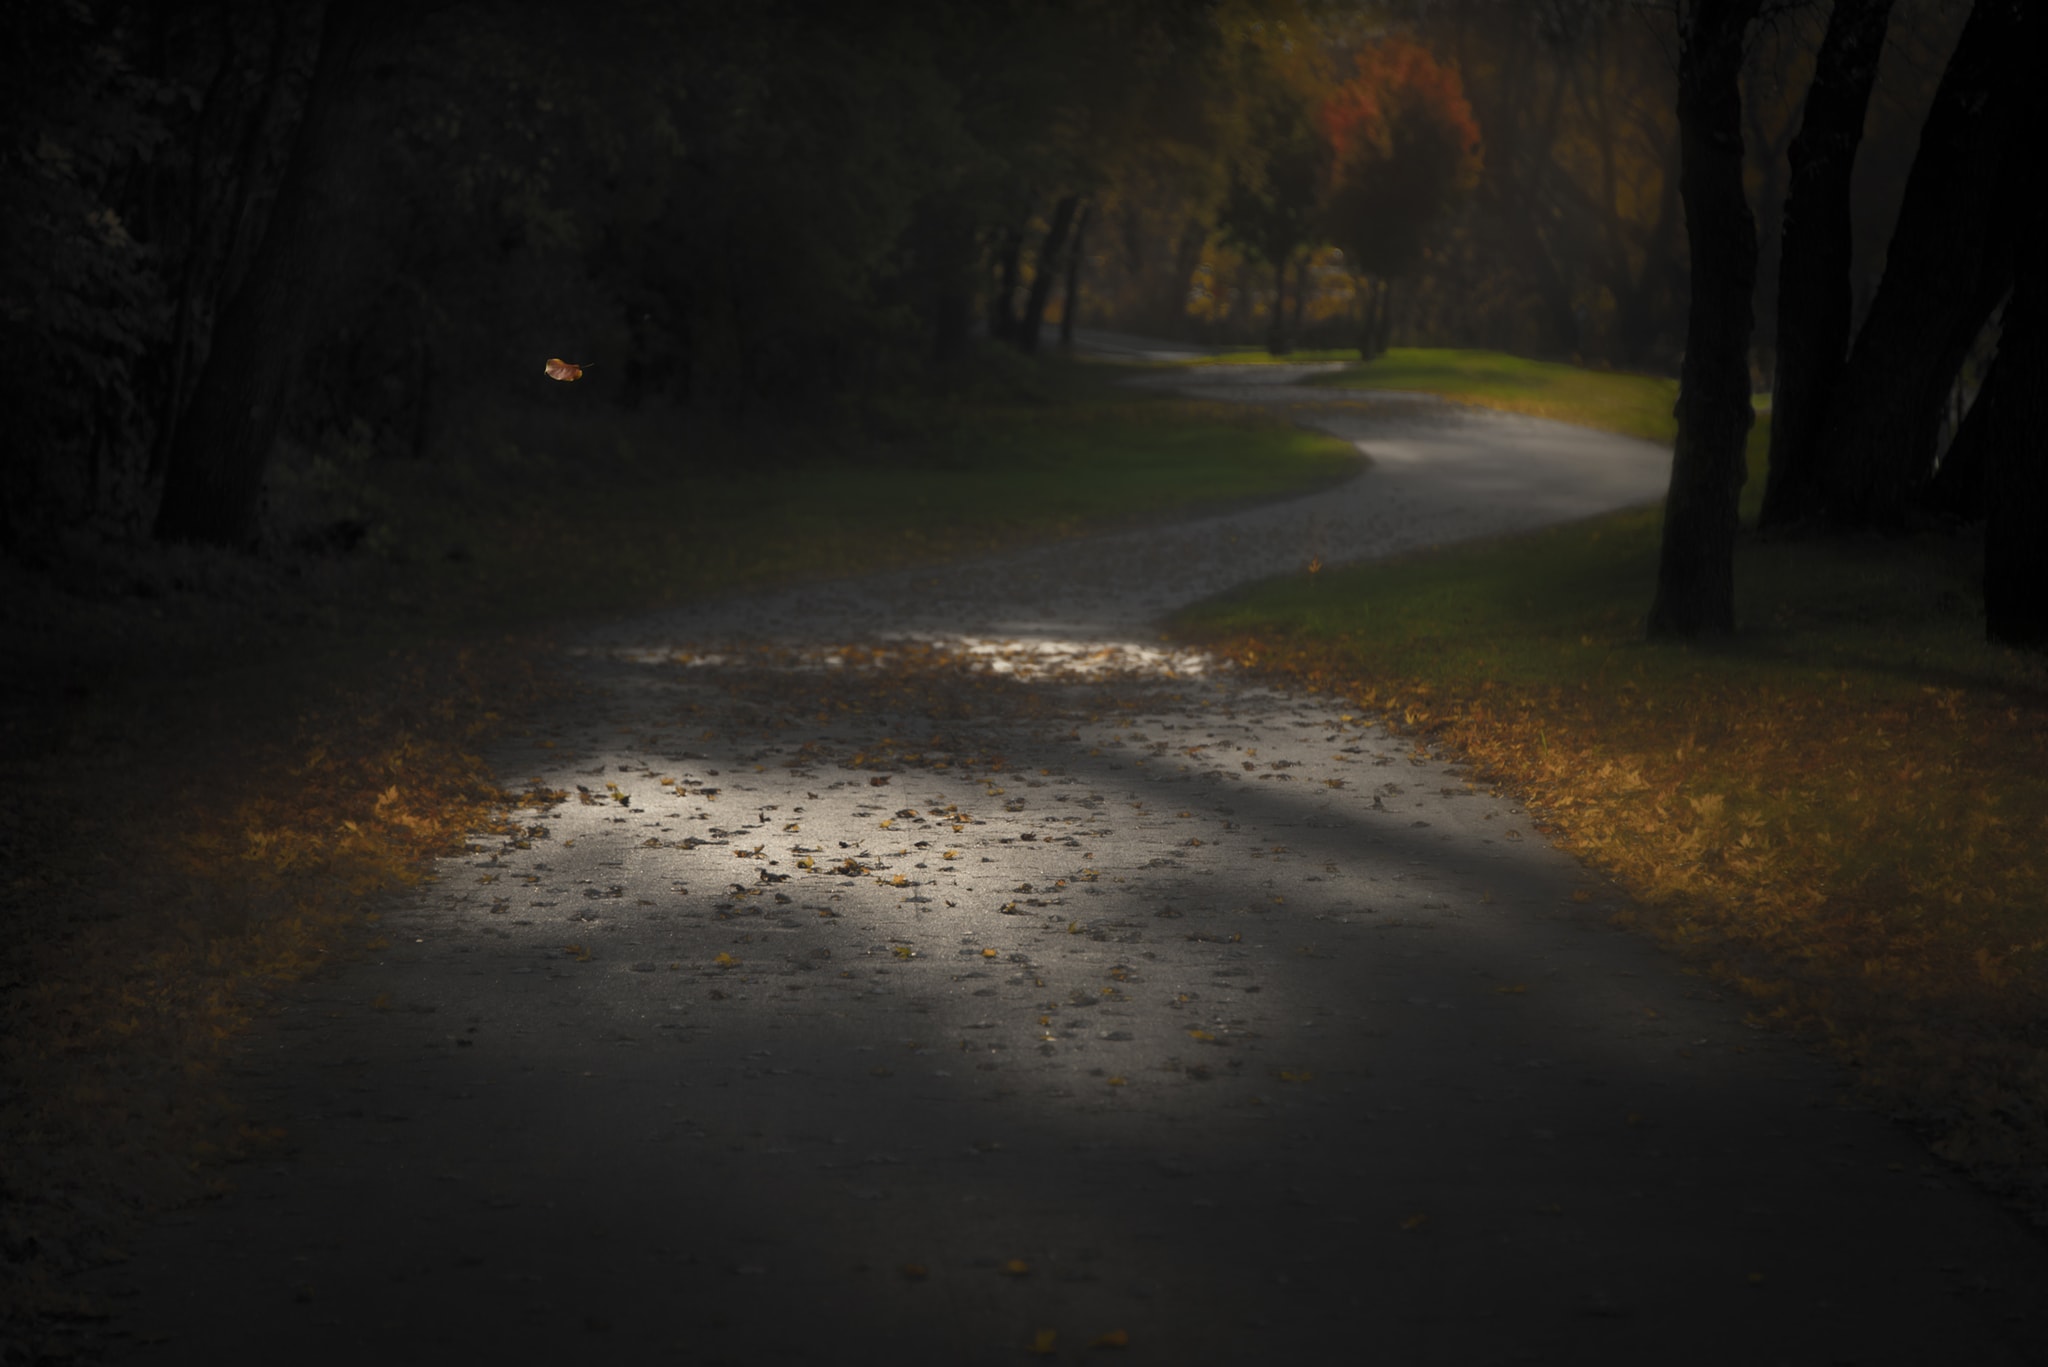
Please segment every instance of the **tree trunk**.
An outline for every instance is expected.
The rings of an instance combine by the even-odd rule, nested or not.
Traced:
[[[1167,283],[1172,292],[1159,299],[1159,322],[1171,325],[1170,335],[1180,336],[1187,326],[1188,316],[1187,308],[1196,272],[1199,268],[1210,230],[1205,220],[1192,218],[1184,225],[1176,243],[1172,279]]]
[[[1292,303],[1292,335],[1298,338],[1303,335],[1306,319],[1306,304],[1310,280],[1310,253],[1304,250],[1295,258],[1295,291]]]
[[[1986,480],[1991,448],[2006,427],[2000,414],[2001,396],[2009,387],[2023,387],[2026,382],[2014,377],[2010,349],[2001,334],[2000,345],[1979,388],[1925,494],[1925,504],[1933,510],[1973,522],[1986,517]]]
[[[206,363],[171,448],[155,529],[157,539],[248,548],[258,536],[265,473],[314,313],[322,238],[332,215],[331,165],[339,148],[349,65],[359,40],[377,20],[369,4],[336,2],[328,6],[305,108],[266,231],[246,277],[220,316]]]
[[[1015,298],[1020,284],[1022,233],[1020,229],[1005,229],[998,248],[999,281],[995,296],[991,301],[989,324],[990,335],[999,340],[1014,340],[1020,329]]]
[[[1289,354],[1291,350],[1286,324],[1286,257],[1276,256],[1273,267],[1275,291],[1269,323],[1269,332],[1267,346],[1269,354],[1277,357]]]
[[[1680,125],[1681,185],[1691,262],[1687,341],[1677,410],[1678,430],[1665,512],[1656,594],[1647,625],[1652,636],[1689,638],[1734,630],[1733,560],[1747,431],[1753,421],[1748,366],[1756,261],[1756,227],[1745,196],[1739,80],[1745,33],[1762,0],[1697,0],[1682,20],[1677,113]]]
[[[1977,397],[1978,408],[1994,397],[1982,435],[1986,440],[1985,596],[1988,638],[2034,650],[2048,651],[2048,388],[2039,381],[2048,363],[2048,267],[2037,250],[2021,250],[1991,375]],[[2048,228],[2048,214],[2036,199],[2017,225],[2021,242],[2038,243]],[[2029,117],[2038,119],[2041,96],[2035,93]],[[2031,35],[2038,47],[2044,34],[2038,29]],[[1974,425],[1976,407],[1964,430]],[[2002,374],[2014,382],[1999,383]]]
[[[1044,239],[1040,243],[1035,272],[1029,288],[1024,313],[1019,321],[1016,341],[1019,349],[1028,354],[1036,353],[1045,310],[1080,200],[1079,194],[1068,194],[1058,201]]]
[[[1850,188],[1854,164],[1893,0],[1837,0],[1819,52],[1799,131],[1788,151],[1791,173],[1779,275],[1776,360],[1770,432],[1770,456],[1760,526],[1778,526],[1807,520],[1818,513],[1822,488],[1822,441],[1828,400],[1841,375],[1848,349],[1852,317]]]
[[[1976,0],[1935,96],[1905,188],[1881,283],[1828,409],[1823,514],[1842,529],[1894,524],[1902,518],[1909,494],[1931,459],[1926,414],[1945,392],[1954,370],[1942,371],[1949,338],[1967,329],[1964,316],[1982,300],[1982,274],[1994,252],[2000,199],[2018,191],[2005,178],[2033,179],[2014,116],[2024,81],[2039,79],[2015,58],[2025,36],[2024,0]]]
[[[1065,351],[1072,351],[1078,309],[1080,272],[1087,230],[1091,215],[1091,207],[1084,206],[1077,219],[1067,253],[1065,282],[1060,330],[1060,348]]]

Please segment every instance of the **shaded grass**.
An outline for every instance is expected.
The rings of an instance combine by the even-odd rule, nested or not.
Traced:
[[[482,458],[376,472],[351,509],[372,519],[376,564],[360,568],[353,590],[295,601],[280,589],[256,612],[249,564],[178,555],[111,569],[112,592],[88,602],[68,583],[42,586],[41,629],[16,599],[14,682],[48,674],[65,713],[50,745],[4,761],[0,829],[27,858],[0,889],[0,920],[11,946],[0,986],[0,1346],[21,1343],[25,1361],[70,1353],[73,1317],[91,1312],[61,1281],[66,1271],[119,1258],[122,1236],[142,1214],[225,1189],[229,1160],[289,1150],[297,1141],[244,1115],[224,1072],[236,1039],[282,985],[380,946],[371,906],[480,833],[515,839],[559,795],[504,791],[477,753],[564,686],[552,678],[550,623],[654,606],[733,588],[960,554],[1308,489],[1356,470],[1350,445],[1245,411],[1116,388],[1113,372],[1052,364],[894,401],[863,432],[785,424],[732,433],[585,404],[489,415],[462,430]],[[236,603],[208,600],[208,586],[235,585]],[[149,578],[139,598],[118,585]],[[568,385],[548,396],[581,403]]]
[[[1312,489],[1355,474],[1359,460],[1349,444],[1237,406],[1123,388],[1113,383],[1127,368],[1050,362],[1022,384],[958,397],[930,393],[896,401],[869,419],[883,436],[767,426],[741,432],[680,430],[659,415],[636,423],[610,419],[594,431],[559,413],[519,420],[521,440],[554,448],[510,453],[532,460],[549,492],[544,500],[501,487],[400,485],[394,501],[429,512],[408,517],[396,536],[408,553],[403,603],[433,620],[520,621],[658,606],[736,587],[848,573],[985,552],[1031,540],[1056,539]],[[581,476],[564,481],[559,472],[565,459]]]
[[[1917,1119],[1940,1152],[2048,1220],[2048,901],[2039,893],[2048,841],[2048,664],[1984,642],[1979,543],[1968,534],[1853,542],[1744,541],[1737,562],[1739,636],[1714,645],[1650,644],[1641,629],[1654,584],[1661,510],[1634,510],[1512,539],[1266,583],[1184,614],[1179,633],[1453,744],[1547,818],[1560,841],[1628,890],[1648,928],[1752,999],[1756,1017],[1823,1036],[1881,1104]],[[1554,385],[1559,416],[1627,430],[1657,399],[1616,393],[1626,377],[1592,376],[1584,387]],[[1762,484],[1763,433],[1753,432],[1745,503],[1752,511]]]

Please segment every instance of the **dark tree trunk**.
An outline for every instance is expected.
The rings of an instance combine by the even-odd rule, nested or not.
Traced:
[[[1677,113],[1680,125],[1681,187],[1690,253],[1690,299],[1672,473],[1666,505],[1656,593],[1647,625],[1652,636],[1688,638],[1734,630],[1733,560],[1747,431],[1753,421],[1748,366],[1756,261],[1756,230],[1743,187],[1743,144],[1739,82],[1745,34],[1762,0],[1696,0],[1682,20]]]
[[[1276,357],[1289,354],[1291,350],[1287,328],[1286,257],[1277,255],[1273,263],[1275,292],[1269,320],[1267,347],[1269,354]]]
[[[1775,526],[1807,520],[1818,512],[1822,484],[1821,441],[1828,399],[1841,375],[1848,349],[1852,316],[1850,183],[1871,91],[1877,74],[1892,0],[1837,0],[1819,51],[1798,134],[1787,151],[1791,170],[1779,274],[1775,370],[1770,433],[1770,459],[1759,525]]]
[[[234,263],[234,246],[257,189],[257,164],[277,97],[284,83],[285,57],[293,39],[288,10],[274,11],[265,72],[253,111],[247,116],[227,180],[227,191],[207,213],[204,191],[206,178],[194,172],[187,209],[191,232],[180,277],[169,344],[168,376],[159,405],[159,425],[153,440],[146,478],[152,486],[163,480],[190,391],[190,369],[201,340],[193,321],[204,287],[212,304],[220,287],[238,284],[226,275]],[[205,155],[207,116],[216,102],[210,94],[193,135],[194,161]],[[223,76],[234,67],[232,43],[227,43],[220,69]]]
[[[1074,332],[1079,301],[1080,272],[1087,230],[1091,215],[1091,207],[1084,207],[1077,218],[1067,256],[1060,331],[1060,348],[1071,352],[1074,342]]]
[[[1996,398],[1984,429],[1986,466],[1985,597],[1989,638],[2034,650],[2048,650],[2048,387],[2040,379],[2048,365],[2048,267],[2037,250],[2020,252],[2012,296],[2005,313],[1994,368],[1965,425],[1966,436],[1986,398]],[[2021,241],[2037,243],[2048,229],[2048,216],[2037,199],[2019,222]],[[2032,97],[2032,117],[2038,118],[2040,95]],[[2043,35],[2038,28],[2032,35],[2038,51]],[[2008,374],[2013,382],[2000,384],[1999,376]]]
[[[248,548],[257,539],[266,469],[310,327],[320,280],[320,244],[332,211],[330,167],[338,151],[348,69],[356,45],[375,19],[370,4],[334,2],[327,9],[305,109],[265,232],[246,277],[219,317],[209,355],[171,448],[155,529],[158,539]]]
[[[2015,188],[2002,183],[2008,175],[2032,179],[2014,142],[2021,82],[2036,79],[2015,57],[2025,37],[2025,0],[1976,0],[1935,96],[1905,188],[1881,283],[1828,409],[1823,513],[1833,525],[1845,528],[1891,525],[1903,519],[1909,495],[1930,461],[1928,412],[1945,394],[1953,376],[1952,348],[1943,344],[1961,331],[1975,335],[1964,316],[1983,299],[1983,274],[1996,250],[2000,199]]]
[[[1974,522],[1986,517],[1986,478],[1991,447],[2005,426],[2000,413],[2001,394],[2008,388],[2025,384],[2012,376],[2011,351],[2001,336],[2000,346],[1970,407],[1949,446],[1924,497],[1930,509]]]
[[[1159,321],[1170,326],[1176,336],[1186,326],[1188,301],[1209,235],[1208,223],[1199,219],[1190,219],[1183,227],[1176,244],[1172,278],[1167,283],[1170,291],[1157,300]]]
[[[1016,299],[1021,277],[1022,231],[1012,228],[1005,231],[1000,241],[998,252],[999,280],[995,296],[991,301],[989,324],[990,336],[1000,340],[1013,340],[1018,335],[1019,327]]]
[[[1029,288],[1025,309],[1019,323],[1016,341],[1019,349],[1027,354],[1036,353],[1043,322],[1043,317],[1080,201],[1079,194],[1068,194],[1058,201],[1044,239],[1040,243],[1035,272]]]

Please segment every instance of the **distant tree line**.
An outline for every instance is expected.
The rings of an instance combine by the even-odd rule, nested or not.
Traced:
[[[982,333],[1029,353],[1082,314],[1123,328],[1258,334],[1276,352],[1332,331],[1370,357],[1399,337],[1684,373],[1666,584],[1652,621],[1677,634],[1723,629],[1750,390],[1775,381],[1764,526],[1781,531],[1899,529],[1929,514],[1987,519],[1993,630],[2019,639],[2047,596],[2034,551],[2043,477],[2025,362],[2036,345],[2028,130],[2038,117],[2040,21],[2021,0],[1570,0],[1347,4],[1302,0],[899,0],[881,7],[626,0],[575,15],[529,0],[281,6],[264,0],[55,0],[9,5],[0,60],[0,393],[10,420],[0,547],[23,554],[57,530],[247,547],[263,536],[265,480],[281,440],[345,427],[400,461],[432,450],[454,395],[509,392],[564,355],[621,405],[671,401],[721,418],[837,403],[951,363]]]

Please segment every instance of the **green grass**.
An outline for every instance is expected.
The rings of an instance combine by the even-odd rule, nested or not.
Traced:
[[[1707,645],[1649,643],[1641,629],[1654,588],[1661,510],[1633,510],[1519,537],[1264,583],[1183,614],[1175,628],[1185,636],[1440,736],[1531,802],[1570,847],[1629,891],[1651,929],[1755,1000],[1757,1014],[1825,1035],[1884,1105],[1918,1116],[1941,1151],[2048,1219],[2048,913],[2038,893],[2048,839],[2048,662],[1984,641],[1979,540],[1965,533],[1847,542],[1744,539],[1737,557],[1737,636]],[[1461,353],[1406,353],[1365,369],[1364,378],[1651,436],[1669,425],[1669,383]],[[1746,514],[1760,499],[1766,439],[1760,427],[1750,438]]]
[[[1380,358],[1311,381],[1342,388],[1395,389],[1438,393],[1467,402],[1592,426],[1662,442],[1670,442],[1677,432],[1672,412],[1678,389],[1676,380],[1622,373],[1593,371],[1556,363],[1533,361],[1488,351],[1393,348]]]

